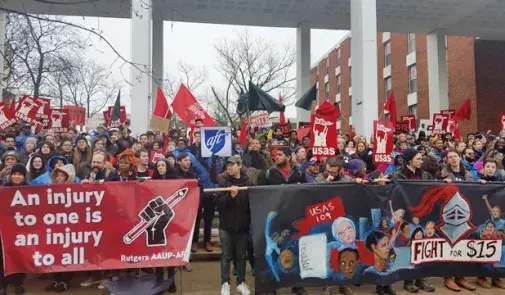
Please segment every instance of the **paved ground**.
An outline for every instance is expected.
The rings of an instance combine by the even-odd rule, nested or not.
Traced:
[[[176,277],[176,282],[178,289],[178,294],[191,295],[220,295],[220,265],[218,261],[210,261],[208,262],[197,262],[193,264],[194,269],[192,273],[182,272],[177,272]],[[27,288],[27,295],[48,295],[43,290],[45,286],[50,280],[41,280],[35,277],[30,276],[25,283]],[[100,291],[95,288],[82,288],[78,287],[80,281],[84,280],[84,276],[80,275],[74,278],[73,283],[74,288],[63,294],[74,295],[87,295],[91,294],[102,295],[107,295],[109,292]],[[484,295],[505,294],[505,290],[495,289],[485,290],[480,288],[475,292],[462,291],[456,294],[480,294]],[[442,280],[437,278],[433,278],[428,281],[437,286],[436,295],[455,294],[455,293],[444,288]],[[353,288],[357,294],[374,294],[374,286],[363,286]],[[395,284],[395,289],[400,295],[410,294],[401,290],[401,283]],[[320,289],[307,289],[310,295],[320,294]],[[254,277],[247,276],[247,282],[253,289],[254,283]],[[282,290],[277,294],[290,294],[290,290]],[[235,291],[235,283],[233,281],[232,291]],[[231,294],[239,294],[235,292]]]

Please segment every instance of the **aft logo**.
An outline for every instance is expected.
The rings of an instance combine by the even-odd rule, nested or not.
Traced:
[[[231,131],[229,127],[202,127],[200,131],[201,131],[202,141],[201,147],[202,151],[202,157],[210,157],[214,155],[223,157],[227,157],[231,156],[232,152],[232,144]]]

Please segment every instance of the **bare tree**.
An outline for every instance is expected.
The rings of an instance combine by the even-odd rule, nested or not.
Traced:
[[[267,92],[276,90],[284,95],[284,104],[290,104],[290,99],[295,94],[290,84],[296,79],[292,72],[292,68],[295,63],[295,53],[290,46],[280,49],[267,42],[263,39],[252,36],[248,29],[242,29],[234,39],[224,39],[217,42],[214,47],[218,55],[219,64],[217,69],[227,81],[227,85],[225,89],[219,90],[214,86],[213,93],[215,104],[219,109],[215,114],[221,114],[231,123],[237,122],[237,116],[235,113],[237,102],[239,95],[248,91],[249,80]]]
[[[63,101],[76,106],[86,107],[87,112],[87,116],[91,117],[100,111],[116,97],[120,89],[120,83],[112,79],[111,74],[108,68],[99,64],[93,60],[88,60],[82,57],[74,55],[70,60],[61,60],[60,70],[56,74],[51,76],[51,86],[49,92],[51,96],[57,98],[61,105]]]
[[[61,60],[73,52],[83,49],[82,41],[74,28],[57,22],[59,18],[44,20],[32,17],[22,14],[11,14],[7,14],[6,23],[6,54],[4,55],[8,69],[7,84],[9,86],[21,89],[35,96],[40,96],[42,88],[47,85],[49,76],[61,70]]]
[[[177,70],[179,73],[179,79],[175,78],[171,75],[164,75],[167,77],[164,82],[164,90],[170,97],[174,97],[178,89],[179,83],[184,83],[189,90],[193,92],[199,90],[200,86],[208,79],[208,73],[206,67],[198,67],[181,60],[179,60],[177,64]]]

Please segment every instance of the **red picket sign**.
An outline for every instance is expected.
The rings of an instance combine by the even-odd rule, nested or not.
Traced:
[[[10,109],[8,104],[4,103],[5,102],[0,102],[0,130],[5,130],[16,123],[17,121]]]
[[[55,133],[59,134],[68,132],[68,128],[70,127],[70,110],[66,109],[51,109],[50,111],[48,128],[49,127]]]
[[[15,113],[15,117],[21,121],[24,121],[30,123],[33,121],[36,121],[36,114],[38,110],[39,105],[36,100],[36,99],[27,95],[26,95],[21,98],[19,102]]]
[[[374,163],[386,163],[388,164],[392,162],[392,158],[391,155],[393,151],[394,147],[394,130],[392,122],[382,121],[374,121],[374,137],[375,141],[374,148]]]
[[[450,116],[450,114],[434,113],[433,115],[432,124],[433,128],[432,133],[434,135],[439,135],[443,134],[447,132],[447,127],[449,122]]]
[[[36,113],[36,120],[42,124],[42,128],[48,128],[50,124],[51,109],[50,100],[45,98],[35,97],[35,101],[38,105],[38,107]]]
[[[189,251],[199,200],[199,190],[196,180],[154,180],[142,182],[111,182],[100,184],[79,184],[38,186],[0,187],[0,230],[2,234],[5,273],[44,273],[92,270],[182,266],[189,262]]]
[[[412,133],[416,132],[417,128],[417,124],[415,115],[405,115],[401,116],[401,122],[407,122],[409,126],[409,132]]]

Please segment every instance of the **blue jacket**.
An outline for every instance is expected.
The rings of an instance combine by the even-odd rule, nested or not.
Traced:
[[[25,150],[25,143],[28,138],[34,136],[32,132],[31,131],[29,135],[24,135],[24,134],[22,131],[21,134],[16,137],[15,140],[16,146],[18,151],[21,152]]]
[[[46,172],[30,182],[30,185],[45,185],[50,184],[50,181],[51,175],[55,167],[54,168],[56,159],[57,160],[61,160],[63,161],[65,165],[69,163],[68,162],[66,158],[58,155],[53,157],[48,160],[46,167]],[[74,183],[79,183],[82,181],[77,177],[75,177]]]
[[[384,176],[387,176],[399,169],[399,168],[403,166],[400,165],[397,165],[396,162],[397,158],[400,157],[404,157],[402,153],[396,152],[394,154],[393,163],[389,165],[385,172],[384,171]]]
[[[478,180],[479,178],[478,172],[476,168],[475,167],[475,163],[470,163],[467,161],[463,159],[461,160],[466,169],[470,172],[474,180]]]
[[[211,180],[209,171],[204,167],[200,161],[190,152],[189,148],[183,150],[175,149],[173,152],[176,159],[180,154],[186,154],[190,157],[191,163],[193,170],[198,176],[199,181],[204,185],[204,188],[215,188],[216,186]],[[209,168],[212,166],[212,158],[201,158],[200,160],[205,161],[205,162]]]

